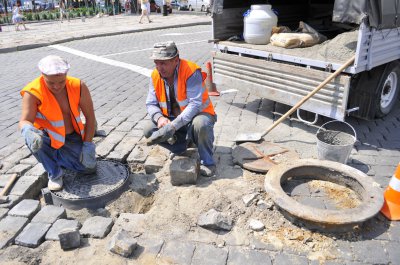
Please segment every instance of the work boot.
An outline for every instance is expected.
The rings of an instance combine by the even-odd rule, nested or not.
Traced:
[[[63,178],[61,177],[54,179],[49,179],[48,184],[48,189],[52,191],[57,191],[62,189],[63,185]]]
[[[200,165],[200,174],[205,177],[213,177],[215,174],[216,170],[216,166],[214,165],[210,165],[208,166],[204,165]]]

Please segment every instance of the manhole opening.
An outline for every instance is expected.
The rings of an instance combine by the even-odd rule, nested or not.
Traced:
[[[320,209],[335,210],[351,209],[358,207],[361,203],[360,195],[355,192],[351,188],[328,181],[320,180],[316,180],[311,177],[305,179],[297,179],[289,178],[286,182],[281,185],[286,194],[298,202],[305,205]]]
[[[320,209],[335,210],[340,210],[356,208],[362,203],[364,189],[358,181],[342,172],[315,166],[304,166],[302,167],[297,167],[287,171],[281,178],[281,185],[284,192],[298,202],[305,205]]]

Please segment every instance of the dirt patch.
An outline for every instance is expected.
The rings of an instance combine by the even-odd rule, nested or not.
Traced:
[[[361,200],[356,192],[346,187],[327,181],[313,180],[307,183],[311,189],[318,190],[322,190],[327,197],[333,202],[338,209],[349,209],[358,207],[361,203]]]

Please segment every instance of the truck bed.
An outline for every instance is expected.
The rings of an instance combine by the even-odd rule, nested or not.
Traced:
[[[347,32],[341,34],[330,40],[328,40],[323,43],[312,46],[313,47],[288,49],[280,47],[274,46],[272,44],[260,45],[249,44],[242,41],[222,41],[218,42],[218,45],[224,47],[237,47],[241,51],[242,55],[246,56],[246,54],[254,56],[255,51],[259,51],[260,58],[264,54],[268,56],[269,52],[273,55],[281,55],[293,57],[303,58],[304,63],[309,60],[314,60],[324,62],[324,64],[343,64],[356,53],[357,46],[358,30]]]

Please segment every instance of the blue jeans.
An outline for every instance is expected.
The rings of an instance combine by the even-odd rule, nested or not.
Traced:
[[[81,136],[76,133],[66,135],[65,144],[61,148],[57,149],[52,148],[50,144],[50,139],[47,133],[44,131],[43,142],[42,146],[36,153],[32,153],[36,158],[43,166],[48,173],[49,179],[54,179],[58,178],[62,176],[62,168],[84,173],[86,168],[82,165],[79,158],[81,153],[83,142]]]
[[[201,113],[194,117],[192,121],[185,126],[176,131],[175,136],[176,134],[177,139],[175,143],[171,145],[165,142],[159,144],[164,147],[173,153],[178,154],[183,153],[187,148],[190,143],[194,143],[197,147],[202,164],[208,166],[215,165],[213,157],[213,152],[214,132],[213,128],[216,121],[216,117],[206,113]],[[152,121],[148,121],[144,126],[143,132],[145,137],[148,138],[152,135],[152,133],[158,130],[157,125]]]

